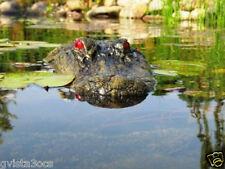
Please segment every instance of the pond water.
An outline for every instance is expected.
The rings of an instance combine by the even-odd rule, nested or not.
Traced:
[[[32,84],[21,89],[13,90],[0,89],[0,167],[4,168],[4,161],[20,160],[29,161],[33,160],[53,162],[54,168],[69,169],[104,169],[158,169],[206,169],[210,167],[206,159],[208,153],[225,150],[225,108],[224,104],[225,92],[225,33],[224,29],[188,22],[178,23],[172,26],[162,23],[145,23],[139,20],[135,21],[127,20],[94,20],[86,22],[75,22],[63,20],[55,21],[48,19],[26,19],[12,20],[8,18],[1,18],[0,39],[8,39],[12,41],[42,41],[57,44],[69,42],[78,37],[85,36],[97,39],[115,39],[121,37],[127,38],[132,45],[140,50],[145,56],[153,70],[157,84],[154,91],[150,93],[141,103],[130,107],[113,109],[99,107],[80,101],[74,97],[73,93],[66,88],[51,88],[47,91],[42,87]],[[38,70],[46,70],[47,66],[42,63],[43,58],[54,48],[37,48],[35,49],[19,49],[10,51],[1,49],[0,62],[0,69],[1,73],[18,72],[24,72]]]

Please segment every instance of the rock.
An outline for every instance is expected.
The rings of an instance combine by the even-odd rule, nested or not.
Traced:
[[[74,11],[68,11],[67,13],[67,17],[72,18],[72,19],[77,21],[82,19],[83,16],[82,13]]]
[[[129,5],[127,4],[133,4],[135,0],[117,0],[117,4],[122,7],[125,7]]]
[[[205,11],[206,10],[197,8],[195,9],[192,11],[191,10],[190,17],[192,20],[196,20],[202,17],[205,17]]]
[[[62,17],[66,17],[67,16],[67,12],[69,12],[69,11],[68,7],[64,6],[61,6],[57,7],[57,9],[55,11],[56,16]]]
[[[145,13],[147,9],[148,4],[150,0],[118,0],[117,3],[118,5],[122,7],[120,14],[120,17],[125,18],[141,18]]]
[[[47,2],[41,1],[35,3],[31,6],[32,7],[28,9],[28,14],[30,15],[34,15],[38,16],[45,15],[47,10],[47,6],[48,6]]]
[[[132,18],[134,19],[141,18],[144,14],[147,9],[146,5],[140,6],[142,5],[137,6],[131,5],[133,6],[127,7],[122,9],[120,13],[120,17],[125,18]]]
[[[135,1],[135,3],[133,3],[129,2],[127,5],[122,8],[120,13],[120,17],[125,18],[141,18],[145,13],[147,9],[147,2],[149,2],[145,0],[141,0],[139,1]],[[121,2],[120,4],[122,5]]]
[[[186,11],[191,11],[198,7],[199,6],[198,1],[200,0],[181,0],[179,4],[181,10]]]
[[[18,3],[14,1],[4,1],[6,2],[2,2],[0,5],[0,12],[5,15],[10,15],[19,14],[21,9]]]
[[[182,20],[187,20],[191,19],[190,16],[190,12],[188,11],[178,11],[177,15],[176,13],[172,13],[174,14],[171,16],[176,17],[178,15],[181,21]]]
[[[122,7],[127,7],[131,5],[136,5],[141,3],[142,5],[142,3],[149,4],[149,2],[152,0],[117,0],[117,5],[121,6]]]
[[[180,11],[179,13],[181,21],[182,20],[189,20],[190,18],[190,12],[186,11]]]
[[[116,0],[105,0],[104,5],[105,6],[113,6],[117,5]]]
[[[103,15],[101,16],[105,15],[104,16],[106,15],[111,18],[116,17],[118,17],[121,9],[121,7],[117,6],[98,6],[96,7],[96,6],[94,7],[86,13],[86,16],[89,17],[97,17]]]
[[[66,5],[71,11],[76,10],[81,10],[85,9],[85,4],[83,0],[68,0],[66,3]]]
[[[152,0],[154,1],[150,2],[149,7],[149,11],[151,12],[155,11],[159,11],[162,10],[163,6],[162,0]]]

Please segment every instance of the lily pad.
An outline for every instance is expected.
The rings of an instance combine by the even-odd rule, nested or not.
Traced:
[[[152,71],[155,72],[153,73],[157,75],[170,76],[177,76],[178,75],[176,71],[161,69],[156,69]]]
[[[153,64],[161,68],[166,69],[173,71],[176,71],[178,74],[188,76],[196,76],[200,74],[201,72],[205,70],[205,65],[201,63],[197,62],[184,61],[176,60],[158,60],[160,61],[155,61]]]
[[[6,43],[0,43],[0,47],[14,47],[15,45],[9,42],[4,42]]]
[[[0,39],[0,43],[4,43],[9,42],[9,39],[5,38],[7,39]]]
[[[49,86],[47,87],[56,87],[63,86],[69,83],[74,79],[74,75],[66,75],[58,74],[50,72],[25,72],[23,73],[11,73],[1,74],[0,77],[0,86],[1,88],[14,89],[18,89],[27,87],[30,84],[36,84],[43,87]]]
[[[10,41],[7,39],[0,39],[0,51],[4,52],[5,51],[9,51],[19,49],[36,49],[42,47],[50,48],[55,47],[61,46],[59,45],[61,44],[56,44],[40,41]]]
[[[38,49],[39,47],[40,46],[34,45],[29,45],[23,44],[19,44],[15,47],[18,49]]]
[[[59,47],[60,45],[61,44],[48,43],[43,43],[38,45],[40,46],[38,47],[43,47],[50,48]]]
[[[0,51],[1,53],[7,51],[14,51],[18,48],[14,47],[0,47]]]
[[[213,70],[212,73],[225,73],[225,69],[215,69],[217,70]]]
[[[15,43],[17,47],[21,49],[24,48],[30,48],[34,47],[32,48],[47,47],[56,47],[60,46],[60,44],[56,44],[40,41],[16,41],[12,42]]]

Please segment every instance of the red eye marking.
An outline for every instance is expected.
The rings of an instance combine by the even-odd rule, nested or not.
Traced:
[[[74,43],[74,47],[80,50],[84,48],[84,45],[80,39],[77,39]]]
[[[75,93],[74,95],[76,99],[80,101],[81,100],[81,96]]]
[[[126,50],[130,49],[130,45],[126,40],[123,45],[124,45],[124,49]]]

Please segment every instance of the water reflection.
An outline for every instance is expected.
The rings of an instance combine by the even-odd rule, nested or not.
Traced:
[[[201,148],[201,154],[200,163],[201,169],[205,169],[210,168],[209,164],[206,157],[209,154],[213,152],[221,152],[225,153],[225,114],[224,109],[225,111],[224,103],[223,99],[221,99],[215,100],[215,103],[214,110],[210,110],[210,104],[212,104],[211,100],[200,98],[202,97],[186,97],[183,95],[179,96],[187,102],[188,106],[190,109],[191,116],[195,118],[198,125],[198,132],[197,136],[202,145]],[[211,111],[212,113],[215,126],[215,130],[212,130],[213,127],[211,122],[210,115]]]
[[[92,105],[100,107],[109,108],[123,108],[133,106],[138,104],[142,102],[147,96],[147,93],[146,95],[138,96],[118,97],[120,96],[116,97],[107,96],[92,94],[94,95],[85,95],[81,96],[77,94],[76,93],[75,91],[68,89],[58,89],[60,95],[62,99],[67,100],[72,100],[76,99],[82,102],[85,101]]]
[[[1,18],[3,21],[1,25],[5,27],[11,27],[15,30],[10,32],[10,36],[20,35],[20,37],[10,38],[12,40],[18,40],[30,34],[30,30],[37,29],[49,29],[54,32],[60,32],[60,29],[65,29],[69,31],[74,31],[83,32],[79,35],[82,36],[87,33],[86,36],[98,38],[103,38],[107,37],[110,38],[114,37],[115,38],[120,37],[128,39],[130,43],[135,44],[139,44],[143,43],[146,38],[153,37],[160,37],[163,33],[162,25],[152,24],[149,26],[141,20],[134,20],[122,19],[118,20],[114,19],[100,19],[102,20],[93,19],[82,22],[67,20],[63,19],[57,20],[52,20],[48,18],[44,19],[40,18],[27,19],[23,20],[21,18],[20,22],[12,18]],[[71,40],[76,37],[67,37],[67,41],[71,39]],[[66,38],[62,36],[62,42],[66,43],[65,42]],[[50,36],[50,34],[47,35]],[[56,39],[59,40],[59,38]],[[30,35],[33,36],[35,35]]]
[[[8,105],[11,101],[12,102],[16,103],[15,102],[13,99],[15,96],[16,91],[2,90],[0,90],[0,144],[4,143],[3,142],[2,135],[4,132],[7,132],[13,129],[13,127],[11,123],[11,119],[16,119],[17,117],[17,116],[10,113],[8,109]]]
[[[225,139],[224,122],[225,116],[224,112],[225,108],[223,99],[214,99],[216,100],[205,99],[201,97],[189,96],[184,95],[182,90],[178,96],[187,103],[187,107],[190,109],[190,113],[192,117],[196,120],[195,124],[196,123],[198,127],[197,137],[201,143],[201,147],[199,163],[200,163],[201,169],[205,169],[210,168],[208,163],[206,159],[206,155],[214,151],[224,151]],[[0,127],[3,132],[9,131],[13,129],[10,121],[17,117],[8,112],[7,106],[9,102],[13,102],[13,98],[16,91],[2,91],[1,94],[0,106],[1,110],[0,121]],[[161,114],[157,114],[156,118],[153,117],[153,122],[152,120],[153,125],[149,130],[144,132],[147,132],[142,136],[141,132],[137,131],[130,135],[128,133],[129,137],[130,137],[140,141],[139,146],[144,146],[145,144],[142,139],[147,139],[151,144],[153,137],[147,134],[148,132],[152,133],[151,128],[154,128],[158,125],[154,123],[154,118],[157,122],[161,115]],[[63,99],[70,99],[68,100],[81,99],[71,91],[65,88],[59,88],[58,91]],[[117,124],[103,123],[102,122],[93,129],[91,130],[104,130],[100,128],[118,128],[118,124],[121,125],[120,120]],[[133,122],[129,118],[128,122],[146,125],[150,121],[145,122],[146,116],[138,116],[136,115],[137,121],[140,120],[141,123]],[[101,138],[94,138],[98,136],[91,135],[91,136],[83,134],[86,136],[81,135],[77,135],[74,133],[75,136],[70,139],[73,139],[78,137],[85,137],[86,140],[92,138],[93,142]],[[119,140],[121,139],[118,132],[116,132],[113,134],[115,144],[120,144]],[[156,151],[157,153],[158,149],[154,150],[154,145],[149,144],[153,147],[147,149],[151,152],[146,152],[149,157],[156,158],[150,155],[148,155]],[[127,140],[127,144],[123,143],[125,147],[126,145],[128,149],[131,141]],[[163,151],[159,147],[161,143],[160,140],[160,144],[156,146],[158,147],[160,152],[167,154],[167,153]],[[68,133],[60,133],[64,137],[69,137]],[[161,145],[167,149],[167,142]],[[64,161],[62,157],[60,164],[64,164]],[[169,139],[166,137],[164,138],[163,135],[159,137],[163,139]],[[140,156],[136,156],[139,160],[144,157]],[[110,139],[106,137],[109,134],[104,135],[104,139]],[[107,143],[103,142],[102,147],[106,146]],[[93,134],[96,132],[90,132],[89,130],[88,134]],[[66,110],[65,112],[61,112],[61,114],[68,113]],[[41,134],[40,132],[38,137],[42,138]],[[28,105],[23,108],[27,109],[29,107]],[[170,146],[175,147],[172,142]],[[83,146],[83,143],[79,143],[80,146]],[[110,116],[112,116],[106,112],[103,112]],[[73,145],[72,150],[77,145]],[[100,153],[97,149],[95,153]],[[101,164],[96,163],[96,167]],[[123,135],[124,139],[126,138],[126,135]],[[79,160],[76,156],[77,163]],[[173,166],[174,169],[179,167]],[[215,128],[211,125],[215,124]],[[44,132],[48,132],[47,128]],[[58,140],[60,140],[64,142],[62,138]],[[133,143],[137,147],[136,142]],[[54,147],[51,146],[54,151],[55,153]],[[157,159],[161,159],[160,155]],[[75,118],[80,118],[79,115]],[[21,120],[23,121],[23,119],[18,119],[18,121]],[[132,167],[127,164],[129,166],[124,168]],[[129,125],[129,123],[122,125]],[[44,141],[48,141],[49,137],[48,135],[48,139]],[[37,92],[41,92],[38,89]],[[77,124],[77,121],[73,122]],[[58,125],[55,122],[54,125]],[[134,137],[135,135],[140,137]],[[102,135],[97,137],[103,137]],[[166,142],[170,140],[164,140]],[[92,144],[89,141],[90,146]],[[120,164],[124,164],[121,161]],[[148,108],[153,108],[151,107],[145,107]],[[79,152],[77,155],[80,156]],[[84,117],[88,115],[85,114]],[[145,118],[141,120],[140,118]],[[104,124],[105,126],[100,126]],[[50,146],[47,142],[46,144]],[[109,149],[108,151],[113,151]],[[57,141],[54,142],[57,144]],[[71,164],[70,168],[73,165]],[[124,121],[123,124],[127,120]],[[12,146],[16,146],[16,144]],[[132,156],[133,154],[129,154]],[[67,119],[66,117],[63,118]],[[163,123],[166,122],[162,121]],[[168,116],[168,114],[165,115]],[[87,142],[84,143],[87,144]],[[102,120],[105,118],[101,119]],[[110,137],[110,132],[109,135]],[[55,137],[58,135],[54,136]],[[43,93],[43,89],[42,90]]]

